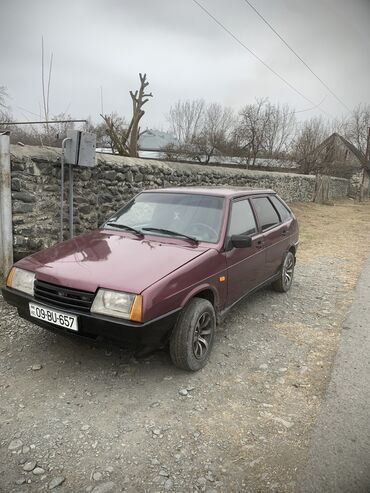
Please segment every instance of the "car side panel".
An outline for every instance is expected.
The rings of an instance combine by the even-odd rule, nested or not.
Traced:
[[[290,218],[263,232],[263,238],[266,256],[265,263],[263,281],[267,280],[279,272],[284,258],[289,249],[298,241],[298,224],[294,215],[287,205],[286,207],[291,213]],[[257,211],[255,210],[256,216],[261,232],[261,226]],[[275,207],[274,207],[279,217],[281,216]],[[271,195],[266,193],[265,197],[269,197]]]
[[[278,272],[282,264],[283,259],[291,244],[291,232],[290,228],[293,222],[293,219],[287,222],[282,223],[264,233],[264,240],[266,256],[264,274],[264,279],[266,279]]]
[[[231,305],[262,282],[264,279],[264,267],[266,254],[264,244],[264,234],[253,235],[251,247],[245,248],[233,248],[224,254],[226,259],[227,267],[227,274],[228,290],[227,305]]]
[[[143,292],[145,321],[153,319],[160,316],[165,313],[182,308],[193,297],[201,291],[208,289],[212,292],[215,302],[215,307],[216,311],[222,310],[225,306],[227,293],[226,272],[226,261],[224,255],[215,249],[209,249],[208,251],[178,269],[145,290]],[[221,280],[224,276],[225,280]]]

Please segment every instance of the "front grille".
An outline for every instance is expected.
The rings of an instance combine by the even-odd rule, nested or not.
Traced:
[[[71,309],[77,309],[80,311],[89,312],[94,298],[94,293],[73,289],[55,285],[38,280],[36,279],[34,287],[34,296],[37,301],[48,303],[66,310]]]

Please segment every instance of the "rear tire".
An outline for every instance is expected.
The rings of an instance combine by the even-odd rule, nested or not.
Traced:
[[[200,298],[193,298],[182,311],[179,317],[170,339],[170,356],[175,366],[181,369],[189,371],[198,371],[206,365],[213,345],[216,323],[216,318],[215,311],[212,305],[208,300]]]
[[[287,292],[290,288],[292,284],[294,272],[295,260],[295,256],[290,250],[286,255],[282,266],[280,274],[278,279],[272,283],[273,289],[278,292]]]

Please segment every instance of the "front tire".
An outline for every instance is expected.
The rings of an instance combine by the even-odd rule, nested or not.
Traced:
[[[181,313],[171,336],[170,343],[170,356],[175,366],[181,369],[189,371],[198,371],[206,365],[213,345],[216,325],[216,318],[215,311],[212,305],[208,300],[199,298],[193,298],[186,306]]]
[[[281,270],[279,278],[275,281],[272,284],[273,289],[278,292],[286,292],[291,288],[294,273],[295,257],[293,253],[290,250],[285,257]]]

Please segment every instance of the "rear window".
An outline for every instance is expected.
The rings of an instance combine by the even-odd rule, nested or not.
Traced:
[[[275,208],[280,216],[282,222],[285,222],[291,219],[291,214],[290,212],[284,204],[275,196],[271,196],[270,199],[275,207]]]
[[[280,219],[275,209],[270,201],[267,197],[263,197],[257,198],[252,199],[260,223],[263,231],[271,227],[280,223]]]

